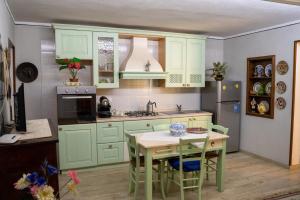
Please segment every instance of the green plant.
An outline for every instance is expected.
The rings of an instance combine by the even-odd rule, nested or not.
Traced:
[[[207,69],[211,71],[212,71],[211,77],[217,78],[220,77],[224,77],[226,73],[226,70],[228,67],[226,63],[216,62],[213,63],[213,68]]]

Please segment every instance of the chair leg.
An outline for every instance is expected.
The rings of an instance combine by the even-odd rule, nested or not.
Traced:
[[[132,166],[129,166],[129,193],[130,195],[133,191],[134,190],[133,185],[132,169]]]
[[[161,192],[163,200],[164,200],[166,199],[164,185],[164,175],[165,163],[166,162],[162,161],[160,163],[159,169],[160,168],[159,172],[160,172],[159,176],[160,178]]]
[[[139,169],[136,169],[135,176],[136,182],[135,183],[134,196],[134,200],[138,199],[137,198],[138,191],[139,185],[140,172]]]
[[[208,167],[209,163],[209,161],[210,160],[206,159],[206,179],[208,182],[209,178],[209,165]]]

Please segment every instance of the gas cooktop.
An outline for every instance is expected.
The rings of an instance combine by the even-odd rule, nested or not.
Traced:
[[[140,111],[128,111],[130,112],[126,112],[125,115],[131,117],[137,117],[152,116],[156,116],[160,114],[158,112],[154,112]]]

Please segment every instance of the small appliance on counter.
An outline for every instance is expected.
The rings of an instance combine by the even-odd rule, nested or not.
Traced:
[[[58,86],[57,89],[57,96],[58,118],[58,124],[61,125],[73,124],[92,123],[96,123],[96,86]]]
[[[109,101],[107,97],[103,96],[101,96],[99,101],[98,108],[98,117],[103,118],[110,118],[112,115],[111,110],[111,106]]]

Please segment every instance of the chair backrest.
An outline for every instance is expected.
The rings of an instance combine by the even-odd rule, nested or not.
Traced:
[[[125,136],[128,148],[128,150],[130,161],[133,161],[133,164],[134,162],[137,168],[141,165],[140,164],[139,147],[136,140],[136,136],[134,134],[125,131]]]
[[[153,125],[153,131],[166,131],[170,129],[170,124],[161,124],[157,125]]]
[[[229,129],[224,127],[220,125],[214,125],[213,123],[209,123],[208,125],[208,129],[210,130],[217,131],[219,133],[226,135],[228,134]]]
[[[200,161],[201,163],[201,169],[203,169],[205,162],[205,154],[207,149],[208,143],[209,138],[207,136],[206,138],[188,139],[180,139],[179,151],[180,155],[180,173],[183,173],[183,162],[192,161]]]

